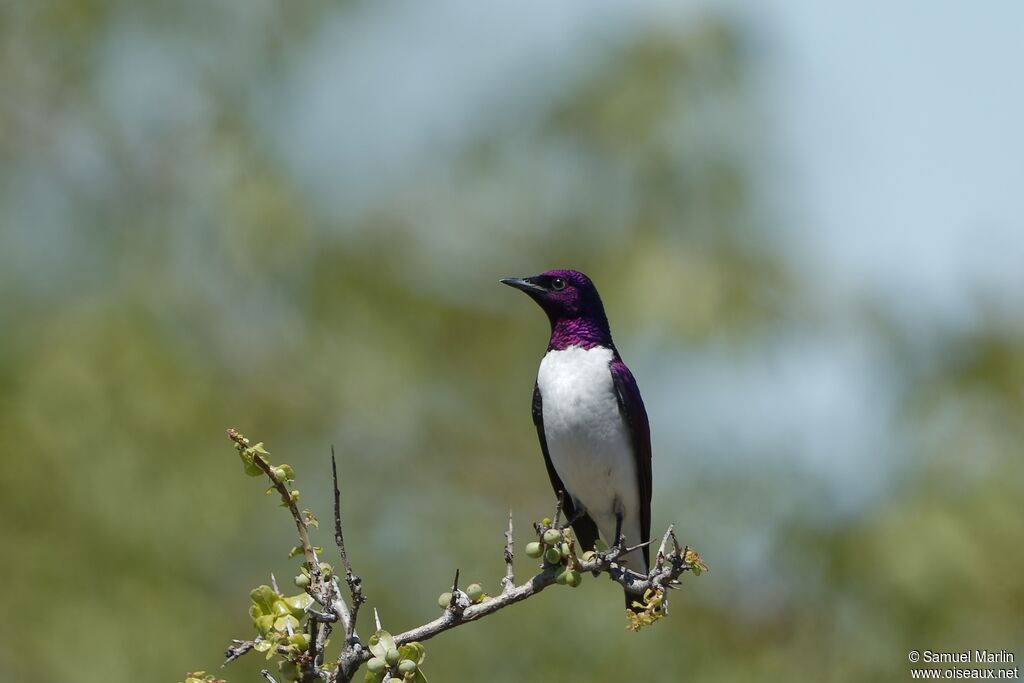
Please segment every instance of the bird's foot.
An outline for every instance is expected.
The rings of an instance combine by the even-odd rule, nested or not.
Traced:
[[[570,528],[573,524],[584,516],[585,512],[581,510],[575,510],[570,519],[568,516],[564,523],[557,528],[564,530],[565,528]]]
[[[603,564],[609,564],[613,562],[621,563],[621,559],[629,550],[625,543],[625,538],[620,534],[617,541],[614,545],[597,550],[595,554],[597,558],[599,558]]]

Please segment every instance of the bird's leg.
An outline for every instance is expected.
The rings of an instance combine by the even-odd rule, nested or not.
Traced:
[[[625,540],[622,535],[623,515],[620,511],[616,515],[616,521],[615,538],[613,546],[621,550],[625,550]]]
[[[562,529],[570,527],[577,521],[584,516],[585,512],[581,506],[577,507],[574,507],[572,515],[566,515],[567,518],[565,522],[560,528]]]
[[[626,549],[625,540],[622,534],[623,516],[622,512],[616,512],[616,524],[615,537],[613,542],[609,548],[600,554],[605,561],[610,560],[609,555],[615,553],[615,561],[621,561],[621,557],[625,554]]]

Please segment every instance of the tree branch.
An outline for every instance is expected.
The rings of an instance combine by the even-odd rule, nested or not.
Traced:
[[[323,604],[330,604],[327,596],[328,592],[315,550],[310,542],[308,524],[299,510],[293,493],[270,465],[268,461],[258,452],[252,452],[253,461],[266,475],[281,496],[283,504],[289,509],[297,528],[298,537],[312,578],[311,587],[311,595]],[[227,436],[241,448],[250,448],[250,441],[236,430],[232,428],[227,430]]]
[[[513,545],[513,519],[512,512],[510,509],[508,517],[508,525],[505,534],[506,541],[504,551],[504,558],[506,566],[506,576],[502,579],[503,595],[508,593],[515,587],[513,560],[514,560]]]
[[[395,640],[399,645],[416,641],[425,641],[455,627],[480,619],[516,603],[532,597],[556,582],[557,575],[565,569],[561,564],[547,566],[523,584],[496,596],[470,606],[458,613],[449,608],[442,616],[425,624],[394,636]],[[614,563],[613,561],[633,548],[613,548],[607,552],[578,563],[578,571],[604,573],[632,593],[643,595],[645,591],[666,587],[675,582],[682,573],[692,568],[692,563],[676,552],[666,556],[664,566],[654,568],[646,575],[639,574]]]
[[[353,571],[344,540],[336,459],[332,446],[331,460],[334,502],[334,537],[344,568],[351,601],[344,600],[337,575],[327,575],[321,568],[309,532],[311,513],[300,513],[296,502],[298,494],[287,487],[292,475],[289,466],[273,467],[263,455],[269,455],[260,444],[250,447],[249,440],[231,428],[227,433],[242,454],[250,474],[259,474],[249,466],[248,457],[268,477],[293,517],[311,578],[306,592],[325,608],[321,611],[312,604],[304,605],[305,635],[293,634],[294,621],[276,627],[274,654],[298,666],[299,676],[304,683],[321,678],[328,683],[348,683],[361,665],[375,656],[370,648],[378,648],[376,657],[382,658],[379,638],[393,638],[393,647],[423,648],[417,644],[452,629],[480,619],[536,595],[554,583],[578,585],[581,573],[604,574],[632,594],[643,597],[630,615],[630,628],[636,629],[667,614],[666,590],[675,587],[684,571],[698,574],[705,568],[698,555],[687,546],[680,548],[673,526],[669,526],[661,540],[653,565],[644,575],[617,564],[619,558],[651,541],[627,548],[621,539],[611,549],[577,555],[576,543],[560,525],[562,513],[562,495],[557,496],[554,521],[548,519],[533,525],[538,537],[543,538],[548,549],[540,571],[521,584],[516,586],[513,562],[514,558],[513,519],[509,511],[503,554],[505,569],[499,596],[482,596],[472,587],[473,599],[459,587],[459,571],[455,572],[450,598],[440,617],[391,637],[381,631],[379,616],[374,609],[377,633],[365,646],[356,633],[356,616],[365,599],[360,578]],[[324,666],[324,649],[333,624],[340,621],[346,635],[334,667]],[[266,639],[235,640],[226,653],[226,665],[252,649],[266,651]],[[376,667],[376,681],[385,681],[396,675],[391,660],[386,671]],[[550,541],[551,529],[565,535],[564,540]],[[277,601],[284,600],[272,578]],[[269,682],[274,680],[265,669],[262,674]],[[556,546],[561,552],[550,556]],[[298,641],[304,649],[295,650]]]
[[[351,615],[346,619],[343,615],[342,620],[344,624],[346,640],[356,636],[355,628],[359,607],[364,603],[366,599],[362,591],[362,582],[360,577],[353,572],[352,566],[345,547],[340,508],[340,497],[335,454],[333,444],[331,450],[331,458],[334,504],[335,541],[345,569],[345,579],[350,591]],[[345,607],[344,602],[339,599],[338,609]]]

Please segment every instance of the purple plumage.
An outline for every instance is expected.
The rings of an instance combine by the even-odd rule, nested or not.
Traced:
[[[563,492],[563,506],[582,547],[589,549],[601,534],[611,544],[620,531],[630,546],[650,539],[650,512],[652,471],[649,423],[637,383],[615,348],[601,298],[589,277],[575,270],[553,270],[528,278],[509,278],[501,281],[526,293],[540,305],[550,319],[551,335],[534,390],[533,415],[551,483],[556,493]],[[648,571],[649,553],[647,546],[624,557],[623,562],[635,569]],[[627,608],[640,596],[626,595]]]

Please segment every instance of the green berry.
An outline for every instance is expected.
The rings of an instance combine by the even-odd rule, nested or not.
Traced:
[[[452,592],[445,592],[440,595],[438,599],[438,604],[440,608],[445,609],[449,607],[452,596]]]
[[[561,572],[556,576],[556,582],[560,585],[565,585],[568,583],[568,579],[570,572],[569,570],[565,570]]]
[[[544,557],[547,562],[551,564],[558,564],[561,560],[561,553],[559,549],[555,548],[548,548],[545,553]]]
[[[394,648],[387,650],[385,658],[386,663],[390,666],[393,666],[399,662],[400,656],[398,650]]]
[[[589,561],[593,559],[596,555],[595,551],[589,550],[582,554],[582,559],[585,561]]]
[[[552,520],[550,518],[546,517],[542,519],[542,525],[545,526],[549,526],[552,524]]]
[[[301,588],[305,588],[309,586],[311,581],[309,576],[304,574],[299,574],[294,577],[293,581],[296,586]]]
[[[398,665],[398,673],[404,676],[410,674],[415,673],[417,669],[417,663],[409,659],[405,659],[400,661]]]
[[[367,663],[367,667],[368,671],[375,674],[384,671],[387,667],[385,660],[376,657],[372,657]]]
[[[568,558],[570,554],[570,548],[568,544],[563,542],[559,547],[562,558]]]
[[[539,542],[534,541],[527,544],[525,548],[525,552],[528,557],[533,558],[538,558],[542,555],[544,550],[542,544]]]
[[[558,542],[563,538],[561,532],[555,529],[547,529],[543,534],[543,539],[544,543],[548,545],[552,545]]]
[[[570,571],[564,572],[568,575],[566,578],[566,584],[574,588],[580,585],[582,578],[579,572],[572,570],[568,570]]]
[[[477,602],[484,596],[484,592],[481,586],[476,583],[472,583],[466,589],[466,593],[471,602]]]

